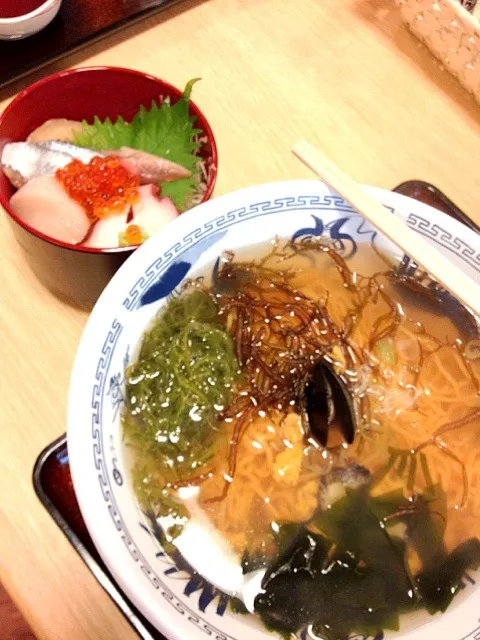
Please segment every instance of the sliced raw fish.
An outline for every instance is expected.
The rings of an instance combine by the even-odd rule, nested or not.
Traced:
[[[73,142],[75,132],[81,132],[83,128],[81,121],[70,120],[63,118],[56,118],[48,120],[31,132],[26,141],[31,143],[35,143],[49,141],[64,141]]]
[[[144,229],[150,237],[155,233],[160,230],[169,222],[178,216],[178,212],[172,200],[168,197],[158,197],[156,188],[152,185],[146,185],[139,188],[141,199],[133,208],[134,217],[133,222]]]
[[[191,177],[191,172],[180,165],[155,155],[127,147],[123,147],[117,151],[111,151],[110,153],[119,156],[124,162],[124,166],[139,176],[143,184],[165,182],[169,182],[184,178]]]
[[[5,145],[0,160],[0,167],[14,186],[18,188],[33,178],[50,175],[54,175],[57,170],[63,168],[76,158],[86,165],[95,157],[117,156],[128,171],[137,175],[143,184],[163,182],[167,182],[191,176],[191,172],[179,165],[154,155],[125,147],[118,150],[109,150],[101,151],[84,148],[64,141],[51,140],[36,143],[24,142],[13,142]]]
[[[43,176],[32,179],[20,188],[11,198],[10,205],[20,219],[38,231],[54,239],[75,245],[81,243],[90,228],[90,222],[82,206],[70,198],[60,182],[53,176]]]
[[[1,155],[0,166],[13,185],[18,188],[34,178],[46,176],[53,176],[57,170],[66,166],[75,158],[86,164],[95,157],[104,154],[96,151],[75,146],[68,143],[55,141],[32,143],[25,142],[16,142],[6,144]]]
[[[129,225],[136,225],[147,239],[161,230],[172,220],[177,217],[178,213],[171,199],[167,197],[157,197],[157,189],[152,185],[147,185],[139,188],[140,196],[140,201],[120,214],[107,217],[96,222],[84,243],[87,246],[101,248],[119,247],[120,235],[125,233]]]
[[[113,215],[100,219],[94,223],[89,234],[83,244],[86,246],[100,248],[111,248],[118,247],[120,234],[125,232],[125,230],[128,225],[127,218],[129,218],[130,206],[121,213]]]

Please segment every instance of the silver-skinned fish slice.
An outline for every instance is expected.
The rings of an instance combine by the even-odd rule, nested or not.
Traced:
[[[37,143],[44,149],[70,155],[72,159],[76,158],[87,164],[95,156],[107,157],[112,155],[118,157],[126,169],[138,176],[142,184],[167,182],[190,177],[192,173],[180,165],[169,160],[150,153],[124,146],[117,150],[109,150],[101,151],[80,147],[67,142],[55,141]]]
[[[67,166],[75,157],[86,164],[95,157],[104,154],[96,151],[75,146],[68,143],[50,141],[37,143],[17,142],[5,144],[0,161],[0,167],[13,185],[18,189],[33,178],[54,175],[57,170]]]
[[[19,142],[8,143],[4,148],[0,160],[0,167],[14,186],[19,188],[30,180],[34,178],[54,175],[56,171],[68,165],[73,159],[77,159],[87,165],[94,157],[105,157],[113,154],[118,157],[126,169],[138,176],[142,184],[166,182],[189,177],[192,173],[180,165],[163,158],[144,152],[124,147],[119,150],[111,150],[99,151],[81,147],[63,141],[46,141],[37,143]]]

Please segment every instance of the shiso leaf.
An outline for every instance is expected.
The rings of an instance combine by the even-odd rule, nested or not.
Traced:
[[[124,146],[132,146],[133,136],[133,127],[128,123],[126,123],[122,116],[118,117],[114,124],[109,117],[102,121],[95,115],[92,125],[88,124],[86,120],[82,121],[83,130],[80,132],[74,132],[74,142],[79,146],[100,150],[111,149],[118,149]]]
[[[124,146],[147,152],[179,164],[192,172],[192,176],[188,178],[161,184],[163,195],[170,197],[179,211],[183,211],[187,207],[189,198],[194,194],[199,179],[197,151],[201,145],[196,139],[201,130],[195,127],[196,116],[189,116],[189,103],[194,84],[201,79],[197,78],[189,81],[181,97],[173,106],[168,98],[159,104],[154,100],[148,110],[142,105],[130,124],[120,116],[113,122],[109,117],[103,121],[95,116],[93,123],[89,125],[84,119],[82,131],[74,133],[74,142],[79,146],[98,150],[119,149]]]

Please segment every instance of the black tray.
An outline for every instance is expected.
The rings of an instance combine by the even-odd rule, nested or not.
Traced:
[[[111,33],[129,25],[133,22],[148,16],[182,0],[63,0],[59,13],[47,27],[37,34],[22,40],[10,41],[0,41],[0,88],[13,81],[51,62]]]
[[[70,472],[68,454],[65,434],[52,443],[41,453],[36,462],[33,473],[33,483],[37,495],[50,514],[87,565],[103,588],[115,603],[142,640],[167,640],[164,636],[153,627],[123,594],[120,588],[114,580],[99,555],[89,535],[79,509],[75,496]]]
[[[33,474],[33,480],[36,492],[41,501],[95,576],[101,585],[114,601],[141,638],[151,640],[166,640],[164,636],[154,629],[151,625],[124,595],[101,559],[89,535],[79,509],[75,496],[70,471],[65,434],[47,447],[40,455],[36,463]],[[401,184],[394,191],[414,198],[439,209],[480,233],[480,228],[440,191],[435,187],[422,181],[409,181]]]

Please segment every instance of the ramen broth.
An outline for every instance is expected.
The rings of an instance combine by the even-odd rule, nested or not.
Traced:
[[[426,609],[431,613],[444,610],[457,590],[464,571],[480,563],[480,498],[478,470],[480,463],[480,340],[474,324],[466,328],[444,302],[418,306],[418,300],[383,257],[365,243],[347,263],[330,245],[319,243],[292,245],[281,243],[256,249],[254,258],[241,253],[224,255],[210,285],[195,280],[188,282],[176,306],[167,324],[163,311],[143,341],[139,357],[128,371],[126,408],[123,418],[126,441],[133,455],[133,483],[140,505],[151,520],[162,524],[161,541],[174,556],[185,526],[201,511],[246,574],[261,568],[267,571],[253,607],[268,627],[291,634],[310,623],[321,637],[343,640],[352,630],[369,632],[396,628],[399,613]],[[320,446],[308,428],[302,386],[319,358],[329,364],[343,380],[353,400],[356,428],[354,443],[348,446],[341,436],[342,407],[337,407],[326,447]],[[182,348],[181,363],[171,371],[161,399],[153,393],[148,382],[168,369]],[[163,418],[173,431],[155,430]],[[351,592],[363,594],[353,609]],[[170,416],[171,406],[182,406],[184,411]],[[186,325],[201,333],[183,335]]]

